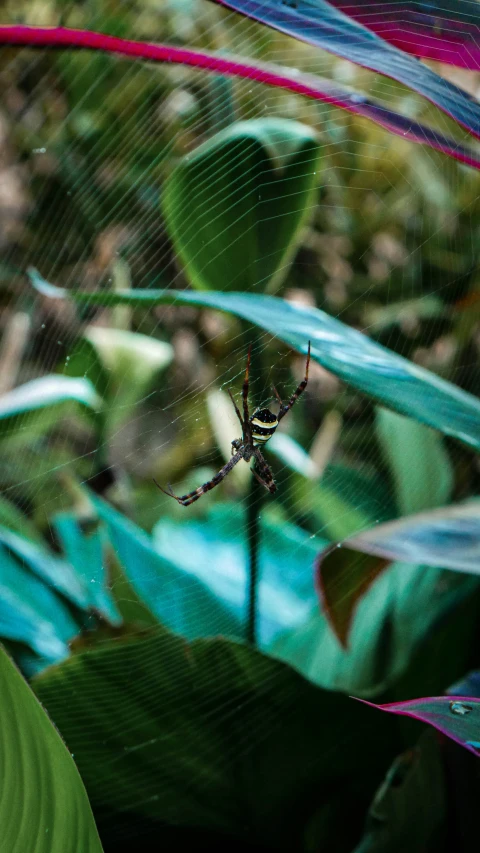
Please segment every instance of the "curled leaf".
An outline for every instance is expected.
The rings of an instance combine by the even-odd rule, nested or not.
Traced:
[[[342,645],[346,649],[348,645],[348,637],[355,608],[358,602],[365,594],[379,574],[385,569],[390,562],[381,558],[368,555],[353,555],[351,551],[340,548],[334,545],[321,554],[316,567],[316,584],[318,593],[323,605],[324,610],[337,637]]]
[[[396,560],[433,566],[480,575],[480,501],[473,500],[463,504],[459,504],[420,513],[376,526],[346,540],[342,543],[344,547],[389,560]]]

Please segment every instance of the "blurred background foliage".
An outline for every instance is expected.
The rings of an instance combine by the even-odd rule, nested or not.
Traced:
[[[316,307],[478,397],[480,328],[478,256],[480,177],[475,171],[330,106],[247,81],[224,79],[182,67],[133,62],[100,53],[3,48],[0,57],[0,536],[3,587],[10,591],[0,605],[0,634],[29,677],[76,651],[82,664],[43,677],[37,688],[55,720],[69,703],[69,677],[87,678],[90,629],[100,629],[99,656],[111,654],[108,638],[167,628],[191,641],[214,634],[243,638],[246,548],[242,528],[250,480],[241,466],[218,488],[186,511],[160,494],[152,481],[172,482],[179,495],[206,481],[223,465],[238,428],[228,411],[227,387],[240,391],[248,343],[253,342],[252,398],[268,403],[274,383],[285,398],[304,375],[305,358],[230,314],[186,305],[81,307],[35,294],[25,273],[31,265],[54,284],[89,291],[129,288],[188,288],[194,278],[172,239],[167,197],[173,170],[202,145],[240,121],[289,120],[303,124],[320,151],[311,155],[314,178],[305,190],[310,213],[294,222],[291,252],[269,290],[293,304]],[[262,550],[258,645],[263,652],[284,661],[321,688],[396,699],[440,692],[478,661],[478,587],[476,579],[422,566],[395,564],[368,590],[357,609],[348,650],[340,646],[318,604],[313,582],[314,557],[328,545],[381,522],[478,495],[480,470],[475,452],[422,425],[378,406],[314,362],[307,391],[267,450],[279,485],[277,498],[261,508]],[[1,22],[86,28],[116,35],[237,54],[320,74],[366,92],[393,109],[462,137],[462,132],[429,104],[398,84],[264,28],[203,0],[94,0],[82,2],[5,2]],[[357,772],[371,759],[362,752],[340,766],[335,787],[301,825],[304,850],[315,850],[343,815],[342,779],[348,776],[358,829],[369,797],[392,756],[419,732],[383,719],[374,769],[360,797]],[[290,698],[299,675],[266,658],[257,658],[254,668],[270,667]],[[479,74],[435,68],[478,97]],[[86,781],[99,758],[82,753],[78,763]],[[112,830],[112,791],[97,812]],[[241,284],[251,292],[265,292],[266,282],[248,278]],[[336,850],[347,850],[354,834],[342,829]],[[236,683],[240,703],[259,687]],[[168,668],[153,667],[161,697]],[[241,194],[244,164],[232,165]],[[127,732],[133,714],[127,706],[120,723]],[[222,830],[238,832],[238,823],[229,815]],[[358,568],[354,554],[344,570],[347,578]],[[341,721],[354,726],[340,696]],[[282,713],[276,705],[267,720],[277,725]],[[263,718],[259,715],[254,733],[260,743]],[[275,691],[269,682],[266,698],[275,705]],[[132,782],[121,795],[132,804]],[[294,755],[285,775],[297,772]],[[242,783],[253,769],[241,767]]]

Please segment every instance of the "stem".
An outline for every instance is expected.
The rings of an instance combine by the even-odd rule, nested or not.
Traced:
[[[17,312],[8,320],[2,339],[0,353],[0,394],[4,394],[11,390],[15,386],[23,355],[28,342],[29,334],[31,325],[30,318],[25,312]]]
[[[260,529],[260,510],[263,499],[263,488],[252,474],[249,489],[246,520],[248,543],[248,564],[247,568],[248,590],[248,604],[246,634],[247,642],[256,646],[257,609],[258,597]]]

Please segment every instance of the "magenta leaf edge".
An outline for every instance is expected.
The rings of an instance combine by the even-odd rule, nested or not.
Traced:
[[[475,169],[480,170],[480,158],[455,140],[445,136],[435,129],[409,119],[356,92],[345,89],[330,81],[307,74],[295,75],[284,68],[237,59],[231,59],[211,53],[162,44],[129,40],[92,31],[70,29],[63,27],[36,27],[25,25],[0,25],[0,44],[21,47],[79,49],[93,50],[120,55],[132,59],[181,64],[218,74],[246,79],[283,89],[327,103],[370,120],[392,133],[417,144],[425,145]]]
[[[417,704],[432,701],[450,702],[475,703],[480,706],[480,699],[476,697],[451,695],[445,696],[423,697],[412,700],[404,700],[403,702],[379,704],[357,697],[351,695],[349,698],[376,709],[399,716],[406,716],[433,727],[442,734],[460,745],[479,758],[480,754],[479,749],[474,746],[475,741],[465,741],[455,735],[439,724],[421,717],[412,710],[402,709],[398,707],[403,704],[408,704],[409,708]]]

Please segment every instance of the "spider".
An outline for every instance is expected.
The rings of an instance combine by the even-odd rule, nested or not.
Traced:
[[[266,444],[275,432],[280,421],[287,413],[307,386],[310,357],[310,342],[309,340],[305,372],[305,376],[288,402],[283,403],[275,387],[273,389],[280,406],[277,416],[268,409],[256,409],[250,417],[248,405],[249,377],[251,354],[251,346],[248,352],[245,375],[242,391],[243,405],[243,419],[236,404],[231,389],[229,394],[242,429],[242,438],[232,441],[232,457],[212,479],[191,492],[182,496],[178,496],[174,494],[170,485],[168,491],[164,489],[154,480],[158,488],[165,494],[173,498],[184,507],[190,505],[221,482],[242,458],[247,462],[254,458],[254,465],[252,472],[258,481],[273,495],[276,490],[276,485],[270,468],[264,458],[259,446]]]

